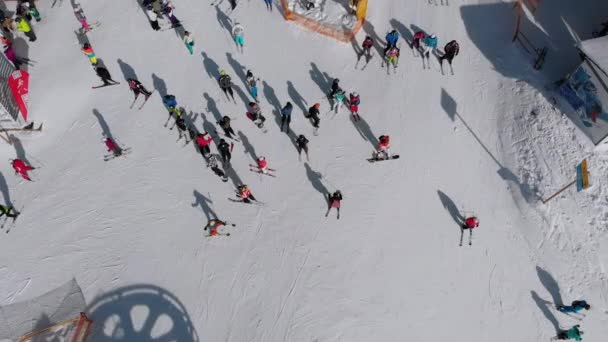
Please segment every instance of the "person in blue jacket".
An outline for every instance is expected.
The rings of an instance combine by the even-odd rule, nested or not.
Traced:
[[[281,132],[283,132],[283,128],[286,123],[286,131],[289,135],[289,127],[291,119],[291,115],[293,108],[293,104],[292,106],[291,102],[287,102],[284,108],[282,108],[281,113]]]
[[[423,44],[423,57],[429,58],[431,52],[437,49],[438,43],[438,39],[436,35],[435,34],[431,34],[424,39]]]
[[[385,38],[387,43],[389,49],[390,48],[396,46],[397,42],[399,38],[400,37],[398,32],[395,30],[393,30],[387,34]]]
[[[557,306],[557,308],[560,312],[567,313],[578,313],[584,309],[584,310],[588,310],[590,309],[590,305],[584,300],[576,300],[578,301],[573,301],[570,306],[560,305]]]

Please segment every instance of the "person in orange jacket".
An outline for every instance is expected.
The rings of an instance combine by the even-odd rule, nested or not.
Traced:
[[[27,171],[34,170],[34,167],[28,165],[22,160],[18,158],[12,161],[12,166],[16,174],[20,174],[22,178],[27,179],[25,180],[31,181],[31,180],[27,172]]]

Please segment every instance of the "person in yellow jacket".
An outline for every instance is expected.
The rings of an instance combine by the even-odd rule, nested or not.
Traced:
[[[37,38],[29,23],[22,17],[16,17],[17,30],[23,32],[28,38],[30,42],[34,42]]]

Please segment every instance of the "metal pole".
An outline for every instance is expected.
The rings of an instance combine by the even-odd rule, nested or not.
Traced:
[[[571,186],[576,183],[576,180],[573,181],[565,186],[561,189],[545,200],[542,200],[542,203],[545,204],[552,199],[557,196]]]

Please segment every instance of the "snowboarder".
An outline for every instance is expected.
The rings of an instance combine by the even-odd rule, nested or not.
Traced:
[[[371,48],[372,48],[374,43],[372,38],[368,35],[363,42],[362,45],[363,50],[361,52],[358,56],[358,60],[359,59],[364,55],[366,56],[366,63],[370,63],[369,62],[372,57]]]
[[[339,84],[340,80],[337,78],[333,80],[330,93],[328,94],[328,98],[332,99],[337,92],[341,90],[342,90]]]
[[[218,152],[219,150],[221,156],[224,163],[230,163],[231,157],[231,146],[224,139],[220,139],[220,141],[218,147]]]
[[[257,80],[258,82],[260,78],[256,78],[253,74],[251,70],[248,70],[246,76],[246,82],[249,88],[251,94],[255,101],[259,103],[258,96]]]
[[[358,111],[360,102],[360,97],[358,93],[354,92],[349,95],[349,100],[350,110],[352,115],[355,120],[359,120],[359,115]]]
[[[221,178],[223,182],[227,182],[228,180],[224,172],[221,168],[219,168],[217,159],[216,155],[211,154],[207,160],[207,167],[211,168],[214,173]]]
[[[426,33],[423,31],[418,31],[414,34],[412,42],[409,45],[411,49],[416,48],[419,52],[420,48],[420,42],[424,40],[426,37]]]
[[[296,140],[297,149],[299,157],[300,159],[301,155],[301,152],[304,151],[308,160],[309,160],[308,147],[308,139],[303,135],[299,135],[297,139]]]
[[[92,47],[89,43],[85,43],[82,48],[81,50],[89,59],[90,62],[94,67],[97,63],[97,58],[94,51]]]
[[[572,302],[570,306],[560,305],[557,306],[558,311],[565,313],[578,313],[584,309],[585,310],[590,310],[591,306],[584,300],[577,300]]]
[[[196,138],[195,141],[197,145],[199,148],[199,150],[205,159],[209,158],[210,153],[210,149],[209,144],[213,141],[212,137],[207,133],[209,132],[204,132],[203,134],[199,133]]]
[[[222,90],[228,99],[228,95],[229,93],[231,97],[234,102],[234,95],[232,87],[231,77],[227,74],[225,70],[221,70],[220,72],[220,76],[218,80],[219,85]]]
[[[84,12],[79,3],[76,3],[74,7],[74,14],[76,18],[80,23],[82,25],[82,29],[84,33],[87,33],[90,29],[90,27],[88,23],[85,15]]]
[[[184,42],[187,48],[191,55],[193,54],[194,50],[194,40],[192,35],[189,31],[185,31],[184,34]]]
[[[273,0],[264,0],[266,5],[267,10],[272,11],[273,9]]]
[[[231,234],[229,233],[223,234],[219,232],[218,231],[219,228],[223,226],[227,226],[229,224],[233,227],[237,225],[229,223],[228,222],[217,219],[211,219],[204,228],[205,231],[209,230],[209,236],[225,235],[229,236]]]
[[[173,28],[175,28],[181,26],[181,25],[180,21],[176,18],[173,12],[175,8],[175,7],[171,1],[167,0],[161,0],[161,7],[162,13],[166,15],[169,19]]]
[[[232,34],[236,45],[237,45],[237,51],[240,47],[241,54],[243,51],[245,41],[244,36],[244,28],[241,24],[237,22],[233,28],[232,30]]]
[[[436,35],[435,34],[431,34],[424,39],[423,44],[423,51],[422,56],[427,58],[428,60],[430,57],[431,52],[435,51],[438,45],[438,39]]]
[[[150,5],[147,5],[145,11],[148,18],[151,26],[153,30],[158,31],[161,29],[159,24],[158,21],[158,16],[156,12],[155,12],[152,4],[148,4]]]
[[[291,115],[293,108],[293,104],[292,106],[291,102],[287,102],[285,106],[281,110],[281,132],[283,132],[283,129],[285,125],[286,127],[286,131],[289,135],[289,128],[291,120]]]
[[[308,115],[304,116],[310,120],[314,128],[319,128],[320,118],[319,119],[320,110],[319,112],[320,107],[320,103],[317,103],[310,107],[308,111]]]
[[[100,65],[95,65],[94,67],[97,75],[101,78],[105,86],[119,84],[119,82],[113,80],[108,70],[104,67]]]
[[[375,158],[379,160],[385,159],[389,159],[390,157],[390,137],[387,135],[383,135],[379,137],[378,149],[376,153],[375,154]]]
[[[580,325],[576,325],[571,328],[565,331],[563,331],[559,332],[556,338],[559,340],[566,340],[573,339],[577,341],[581,341],[582,339],[581,335],[583,335],[583,331],[579,330]]]
[[[239,197],[243,203],[251,203],[252,200],[257,202],[257,200],[253,195],[246,184],[239,186],[237,189]]]
[[[107,148],[107,152],[112,152],[113,156],[116,157],[121,156],[123,151],[122,150],[115,142],[112,138],[108,137],[104,137],[103,141]]]
[[[15,172],[15,174],[20,174],[22,178],[26,180],[31,181],[31,180],[27,172],[34,169],[32,166],[28,165],[22,160],[18,158],[13,160],[12,160],[11,164]]]
[[[228,138],[235,139],[234,135],[236,135],[232,128],[231,127],[231,121],[230,117],[226,116],[223,116],[221,120],[216,123],[223,129],[224,133]]]
[[[386,40],[386,45],[387,45],[384,52],[386,55],[386,51],[392,47],[396,47],[398,41],[400,37],[399,33],[394,29],[388,33],[387,34],[385,38]]]
[[[444,53],[439,59],[441,65],[443,64],[443,60],[446,58],[451,68],[453,59],[458,55],[459,51],[459,45],[456,40],[451,40],[444,48]]]
[[[340,213],[341,201],[343,198],[342,194],[340,190],[336,190],[333,194],[328,193],[328,208],[327,212],[325,216],[327,217],[329,214],[332,208],[336,208],[337,214],[337,219],[341,218],[340,217]]]
[[[26,19],[20,16],[16,16],[15,21],[17,26],[17,30],[23,32],[25,36],[27,36],[29,41],[32,42],[36,41],[37,38],[35,34],[30,25]]]
[[[188,137],[186,133],[185,132],[187,131],[187,127],[183,116],[178,116],[175,120],[173,126],[169,127],[171,131],[177,125],[179,137],[178,135],[178,141],[181,140],[182,136],[184,136],[186,144],[188,144]]]
[[[246,113],[247,117],[255,123],[259,128],[263,128],[264,127],[265,117],[262,115],[260,105],[254,102],[250,102],[249,105],[251,109],[250,111]]]
[[[0,217],[5,216],[8,218],[11,218],[16,219],[19,214],[20,213],[16,212],[12,206],[8,206],[0,205]],[[13,211],[13,213],[10,212]]]
[[[396,47],[392,47],[387,50],[385,57],[387,65],[387,72],[389,71],[391,63],[393,66],[393,68],[395,72],[398,65],[398,61],[400,54],[400,49]]]
[[[335,110],[335,113],[338,113],[340,109],[343,104],[345,97],[346,97],[345,92],[341,89],[335,93],[334,98],[332,109],[333,110]]]
[[[141,93],[145,96],[145,100],[146,100],[150,97],[152,93],[145,88],[142,83],[135,79],[131,78],[130,77],[127,81],[130,88],[133,92],[136,100]]]

